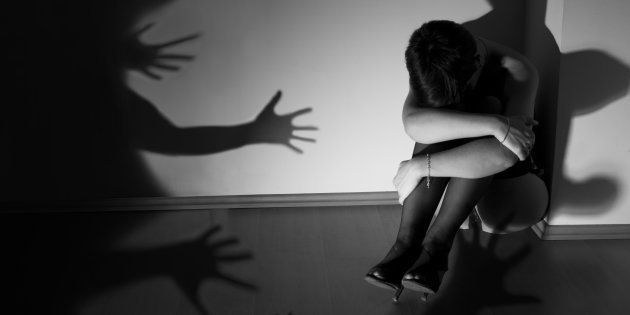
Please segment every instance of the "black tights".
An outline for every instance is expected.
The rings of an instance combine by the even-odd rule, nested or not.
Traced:
[[[477,203],[483,196],[492,180],[492,176],[477,179],[455,178],[450,178],[440,210],[435,220],[427,232],[422,245],[430,252],[433,250],[450,250],[455,236],[461,225],[474,208]],[[419,212],[423,209],[417,208]]]
[[[401,221],[396,241],[412,246],[421,245],[430,252],[434,251],[450,250],[455,236],[461,225],[474,208],[477,203],[485,193],[492,180],[492,176],[481,178],[475,179],[438,177],[431,179],[430,189],[426,187],[426,179],[424,178],[403,203]],[[428,151],[440,151],[461,143],[450,143],[448,147],[440,146],[426,149],[420,153],[423,154]],[[429,227],[443,193],[444,197],[440,210],[433,224]]]

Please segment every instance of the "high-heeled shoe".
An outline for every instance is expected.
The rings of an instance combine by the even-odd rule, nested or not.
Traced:
[[[397,240],[384,259],[378,264],[370,269],[365,276],[365,280],[369,283],[376,286],[387,289],[392,289],[395,291],[393,301],[397,302],[404,288],[401,282],[402,277],[409,268],[417,259],[420,254],[421,247],[408,245],[398,241]]]
[[[434,294],[438,291],[444,275],[448,269],[448,251],[436,251],[430,252],[423,248],[418,260],[403,276],[401,282],[404,288],[423,293],[422,300],[426,300],[430,294]]]

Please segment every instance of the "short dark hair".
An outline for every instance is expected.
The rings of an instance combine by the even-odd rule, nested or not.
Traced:
[[[475,60],[477,51],[475,37],[460,24],[446,20],[436,20],[424,23],[420,28],[414,31],[410,38],[408,47],[405,52],[406,65],[410,76],[410,84],[414,94],[419,95],[422,101],[436,107],[448,105],[460,102],[468,81],[477,69]]]

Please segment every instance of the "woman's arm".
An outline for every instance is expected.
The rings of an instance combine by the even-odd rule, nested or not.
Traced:
[[[495,138],[487,137],[474,140],[458,147],[431,154],[430,175],[434,177],[449,177],[480,178],[498,173],[510,167],[527,156],[535,140],[531,127],[538,123],[530,118],[533,114],[535,96],[538,84],[538,75],[534,66],[523,56],[501,45],[486,40],[492,53],[501,55],[503,65],[510,74],[504,85],[504,94],[507,100],[504,114],[510,116],[511,129],[509,133],[502,130],[497,138],[497,129],[491,127],[493,123],[481,117],[465,113],[438,109],[424,108],[417,102],[410,91],[403,110],[403,119],[407,133],[412,138],[431,143],[435,139],[441,137],[465,138],[465,135],[489,133]],[[424,154],[401,163],[394,181],[401,203],[417,185],[421,178],[429,174],[427,158]],[[437,137],[428,135],[436,132],[441,134]],[[415,122],[423,124],[414,126]]]
[[[514,154],[497,140],[491,137],[479,138],[454,148],[432,153],[430,157],[430,172],[427,156],[421,153],[409,160],[402,161],[399,166],[398,171],[393,181],[399,196],[399,202],[402,203],[418,184],[423,177],[446,177],[481,178],[498,173],[514,165],[519,160]]]
[[[403,108],[403,123],[407,134],[416,142],[426,144],[432,144],[457,139],[492,136],[510,151],[520,160],[524,160],[529,153],[528,149],[534,143],[534,134],[531,130],[532,126],[538,123],[529,116],[513,116],[507,117],[495,114],[476,114],[453,110],[426,107],[419,103],[410,89]],[[508,103],[509,108],[513,108],[524,102],[518,97]],[[512,89],[516,83],[505,83]],[[484,101],[493,101],[498,102],[495,98],[488,98]],[[515,109],[510,113],[518,113]],[[518,95],[527,95],[527,93],[521,93]]]
[[[494,138],[488,137],[474,140],[451,149],[434,153],[430,155],[430,176],[435,177],[481,178],[496,174],[514,165],[519,160],[513,153]],[[429,171],[426,154],[421,154],[410,159],[411,163],[415,163],[422,178],[429,175]]]
[[[500,141],[521,160],[525,159],[535,140],[535,136],[531,129],[538,123],[533,118],[534,104],[538,83],[538,74],[536,69],[528,59],[519,53],[499,44],[488,40],[484,40],[490,54],[501,56],[502,66],[508,71],[509,75],[503,85],[503,93],[506,99],[504,116],[488,114],[475,114],[452,110],[427,107],[422,104],[410,89],[403,108],[403,123],[407,134],[416,142],[430,144],[449,140],[475,137],[492,136]]]
[[[431,144],[456,139],[489,136],[493,136],[497,138],[504,136],[507,131],[507,127],[504,119],[497,115],[485,114],[475,114],[452,110],[426,107],[421,104],[410,89],[403,108],[403,125],[408,136],[416,142],[427,144]]]

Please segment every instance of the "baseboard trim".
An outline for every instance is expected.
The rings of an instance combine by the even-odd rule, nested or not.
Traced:
[[[531,227],[532,231],[537,235],[539,239],[544,240],[544,236],[546,231],[547,225],[546,221],[543,219]]]
[[[231,208],[261,208],[284,207],[310,207],[333,206],[384,205],[398,204],[396,192],[358,192],[356,193],[333,193],[299,194],[246,195],[222,196],[169,197],[135,198],[119,198],[89,201],[37,202],[0,202],[0,206],[5,210],[1,213],[49,213],[72,212],[108,212],[133,211],[182,210],[222,209]]]
[[[596,225],[550,225],[546,220],[542,220],[535,225],[531,227],[532,231],[542,240],[548,240],[552,241],[557,240],[581,240],[614,239],[630,239],[630,224],[618,224]]]
[[[0,202],[1,213],[48,213],[148,211],[199,210],[239,208],[313,207],[336,206],[387,205],[393,205],[398,204],[396,192],[358,192],[354,193],[285,194],[261,195],[213,196],[185,197],[126,198],[121,198],[87,201],[39,202]],[[577,240],[600,239],[630,239],[630,224],[590,225],[550,225],[544,220],[542,220],[530,228],[542,240]]]
[[[547,224],[541,239],[546,240],[584,240],[607,239],[630,239],[630,224],[617,224],[595,225],[551,225]]]

